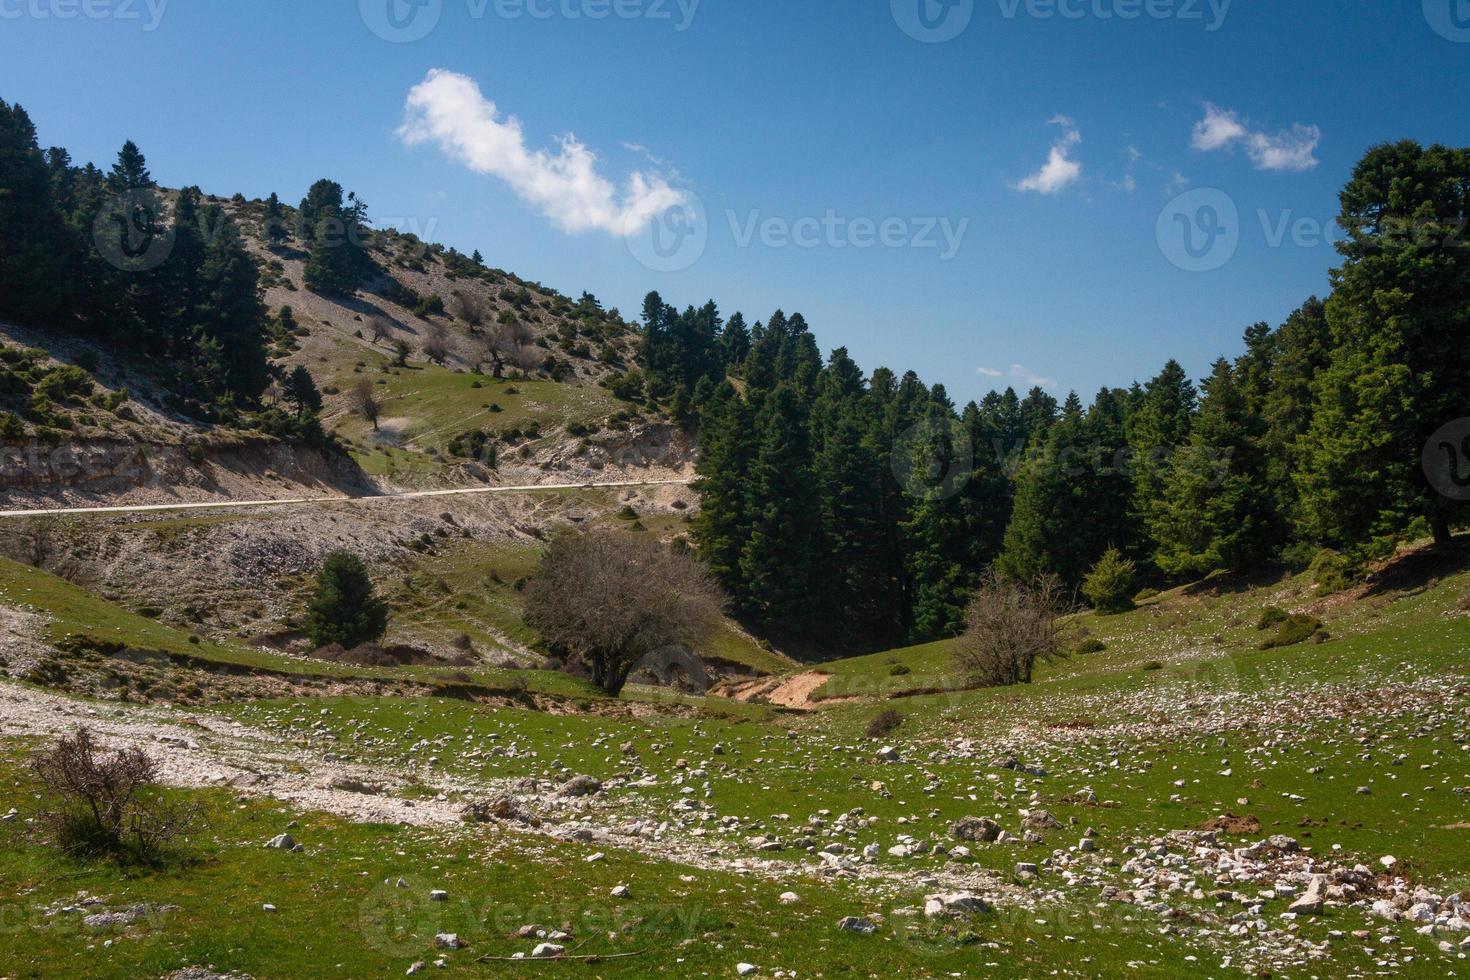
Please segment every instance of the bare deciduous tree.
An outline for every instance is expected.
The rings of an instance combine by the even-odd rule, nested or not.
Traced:
[[[502,312],[490,331],[487,343],[487,352],[493,366],[493,375],[496,379],[503,377],[506,366],[524,369],[527,365],[525,351],[531,340],[531,329],[517,317],[513,311],[507,310]]]
[[[424,345],[424,351],[425,355],[431,363],[443,365],[449,356],[449,334],[447,329],[444,325],[437,323],[431,323],[427,329]]]
[[[650,654],[667,647],[693,645],[715,627],[726,600],[705,566],[691,554],[677,554],[649,536],[625,531],[597,531],[554,539],[543,557],[539,573],[526,585],[525,619],[552,646],[580,656],[591,671],[593,681],[610,695],[618,696],[636,665]]]
[[[1055,578],[1045,578],[1029,585],[1013,581],[993,570],[987,572],[966,613],[967,629],[955,643],[955,657],[971,682],[979,686],[1006,686],[1031,683],[1036,663],[1065,657],[1068,628],[1063,621],[1069,607],[1062,586]]]
[[[489,318],[489,308],[481,296],[460,290],[454,290],[451,294],[449,309],[450,314],[467,325],[472,333],[477,333]]]
[[[349,392],[349,400],[352,409],[372,423],[374,431],[378,431],[378,425],[382,406],[374,385],[369,381],[365,379],[358,382]]]
[[[370,316],[366,324],[371,341],[375,345],[393,336],[393,326],[386,318],[379,316]]]
[[[155,861],[166,846],[198,824],[199,807],[169,800],[157,787],[157,763],[139,749],[133,748],[105,754],[86,728],[69,737],[62,737],[54,748],[34,761],[34,768],[53,807],[48,816],[59,847],[81,854],[110,854],[143,862]]]

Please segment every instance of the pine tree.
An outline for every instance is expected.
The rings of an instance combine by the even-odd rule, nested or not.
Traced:
[[[322,397],[309,370],[304,365],[298,365],[287,375],[284,387],[285,399],[292,404],[298,416],[320,412],[322,405]]]
[[[258,271],[241,240],[238,228],[216,207],[212,207],[206,219],[215,232],[205,255],[199,278],[204,299],[202,307],[208,313],[202,318],[203,334],[220,351],[221,383],[216,382],[216,395],[233,404],[253,406],[270,381],[266,349],[266,309],[260,298]]]
[[[1068,587],[1077,587],[1101,553],[1087,495],[1093,477],[1087,462],[1085,422],[1079,398],[1072,394],[1043,446],[1030,452],[1017,480],[1015,503],[998,566],[1008,577],[1024,582],[1055,574]]]
[[[261,239],[269,246],[275,247],[283,244],[288,240],[289,236],[281,203],[277,194],[273,192],[267,200],[261,226]]]
[[[386,632],[388,621],[388,606],[376,597],[374,588],[362,561],[354,555],[342,551],[328,555],[318,577],[314,595],[308,606],[305,621],[306,633],[317,647],[335,644],[350,650],[367,643],[381,639]]]
[[[821,554],[818,487],[812,471],[812,460],[805,409],[794,385],[782,384],[762,403],[756,425],[758,442],[749,480],[747,508],[751,523],[750,535],[742,549],[740,565],[751,611],[760,621],[798,634],[810,624],[810,598],[818,587]]]
[[[156,186],[147,168],[145,156],[133,141],[129,140],[123,146],[108,178],[109,187],[115,193],[152,189]]]
[[[1334,291],[1325,308],[1334,346],[1331,364],[1316,379],[1316,411],[1306,439],[1298,481],[1306,532],[1325,543],[1369,554],[1383,554],[1407,534],[1430,532],[1437,543],[1448,543],[1454,523],[1467,513],[1467,505],[1439,492],[1428,477],[1425,458],[1448,464],[1455,476],[1463,472],[1462,445],[1431,445],[1431,437],[1445,425],[1463,416],[1470,383],[1470,351],[1463,339],[1470,334],[1470,252],[1463,240],[1470,212],[1470,151],[1405,142],[1373,148],[1358,165],[1341,195],[1343,239],[1337,246],[1345,262],[1333,273]]]
[[[1273,358],[1267,394],[1262,411],[1265,428],[1263,444],[1268,482],[1282,518],[1295,535],[1300,536],[1303,530],[1299,494],[1294,475],[1301,467],[1302,440],[1310,429],[1314,411],[1314,388],[1317,378],[1330,363],[1332,341],[1324,304],[1314,296],[1291,315],[1273,336]]]
[[[1187,445],[1172,455],[1161,501],[1151,512],[1150,530],[1158,547],[1154,562],[1168,574],[1199,577],[1218,570],[1243,569],[1265,559],[1280,542],[1283,531],[1270,494],[1259,442],[1265,426],[1255,414],[1228,361],[1219,359],[1204,386],[1204,397]]]
[[[1133,508],[1139,527],[1150,527],[1158,517],[1173,454],[1188,439],[1198,399],[1197,390],[1180,364],[1171,359],[1159,375],[1149,382],[1136,396],[1138,403],[1129,415],[1128,436],[1133,483]],[[1148,555],[1152,548],[1144,546],[1138,556]]]
[[[732,385],[725,381],[717,387],[704,411],[700,432],[701,450],[695,467],[698,478],[694,486],[701,499],[700,513],[693,519],[692,532],[702,558],[736,604],[746,604],[748,598],[740,562],[742,548],[749,536],[748,481],[754,450],[752,419],[748,408]]]
[[[63,310],[62,244],[65,233],[54,209],[52,175],[38,145],[35,127],[24,109],[0,101],[0,230],[0,315],[34,325],[44,325]]]

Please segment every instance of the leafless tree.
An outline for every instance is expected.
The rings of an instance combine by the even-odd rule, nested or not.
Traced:
[[[53,809],[47,814],[59,847],[80,854],[111,854],[147,863],[157,859],[163,848],[198,824],[199,807],[172,801],[158,790],[156,762],[139,749],[129,748],[106,755],[86,728],[60,740],[53,749],[36,759],[33,766]]]
[[[472,333],[478,333],[489,317],[489,309],[483,298],[478,295],[455,289],[451,294],[449,309],[450,314],[467,325]]]
[[[371,342],[375,345],[393,336],[393,326],[386,318],[379,316],[371,316],[367,321],[367,326]]]
[[[374,431],[378,431],[378,426],[382,405],[373,383],[365,379],[355,384],[349,393],[349,401],[352,409],[372,423]]]
[[[595,531],[584,534],[570,534],[554,539],[544,555],[539,572],[526,586],[525,620],[553,647],[579,656],[589,667],[594,682],[613,697],[621,693],[632,671],[645,656],[667,647],[694,645],[714,628],[727,602],[707,568],[693,555],[676,553],[648,535],[625,531]]]
[[[490,331],[487,346],[487,352],[492,363],[494,377],[501,379],[507,366],[524,369],[527,365],[525,351],[532,341],[531,329],[517,317],[513,311],[505,310]]]
[[[1006,686],[1031,683],[1036,663],[1066,656],[1068,628],[1064,619],[1070,605],[1059,582],[1053,578],[1045,578],[1029,585],[1013,581],[993,570],[987,572],[966,613],[967,630],[955,643],[955,657],[971,682],[979,686]]]
[[[60,549],[60,527],[56,518],[40,517],[9,522],[7,526],[0,529],[0,554],[39,569],[45,569],[48,562]]]
[[[424,353],[430,362],[441,365],[445,363],[449,355],[449,334],[447,328],[441,323],[431,323],[427,329],[424,345]]]

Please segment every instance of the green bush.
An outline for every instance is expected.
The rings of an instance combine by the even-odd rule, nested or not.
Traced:
[[[1156,598],[1161,594],[1158,589],[1150,588],[1145,588],[1136,594],[1133,600],[1135,604],[1142,604]]]
[[[87,372],[76,366],[67,366],[54,369],[46,374],[36,385],[36,393],[58,403],[67,403],[76,401],[90,395],[94,388],[94,381]]]
[[[9,412],[0,412],[0,439],[12,441],[18,441],[24,439],[26,433],[24,424],[18,416]]]
[[[1276,634],[1260,644],[1260,649],[1265,650],[1295,646],[1310,640],[1325,641],[1328,635],[1321,620],[1306,614],[1291,614],[1279,623]]]
[[[1318,552],[1311,565],[1309,571],[1313,581],[1324,595],[1343,591],[1351,587],[1358,580],[1361,570],[1351,558],[1329,549],[1324,549]]]
[[[1285,611],[1277,607],[1267,607],[1258,621],[1257,630],[1262,631],[1275,627],[1290,618]]]
[[[890,676],[905,676],[909,675],[913,672],[909,666],[902,664],[897,664],[892,666],[889,672]]]
[[[1098,562],[1084,580],[1082,592],[1097,611],[1106,616],[1130,611],[1134,606],[1133,600],[1129,597],[1136,575],[1136,564],[1125,559],[1118,549],[1110,548]]]
[[[893,709],[886,709],[874,718],[867,730],[867,738],[881,739],[893,734],[901,728],[905,720],[905,716]]]
[[[1074,652],[1078,655],[1087,655],[1105,652],[1108,648],[1106,644],[1096,638],[1088,638],[1079,645]]]

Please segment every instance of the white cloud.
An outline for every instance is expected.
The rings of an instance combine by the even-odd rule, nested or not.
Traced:
[[[501,118],[496,104],[485,98],[474,78],[436,68],[407,95],[404,122],[397,133],[407,146],[434,143],[445,155],[477,173],[502,179],[522,200],[536,208],[562,230],[573,233],[597,230],[619,235],[638,229],[656,214],[685,202],[685,193],[671,187],[662,175],[636,171],[628,174],[621,192],[597,170],[597,155],[570,134],[560,137],[557,151],[528,149],[520,121],[513,117]]]
[[[1238,144],[1243,145],[1257,169],[1276,172],[1305,172],[1313,169],[1320,164],[1314,153],[1320,143],[1322,134],[1319,127],[1296,124],[1290,130],[1272,134],[1250,129],[1235,112],[1207,102],[1205,117],[1195,125],[1191,143],[1194,149],[1204,152],[1211,152],[1230,148]]]
[[[1205,152],[1210,152],[1224,148],[1245,137],[1248,132],[1235,113],[1221,108],[1211,103],[1206,103],[1206,116],[1195,127],[1191,144],[1194,149]]]
[[[992,378],[1008,377],[1021,382],[1028,386],[1036,386],[1044,388],[1051,388],[1056,387],[1057,383],[1054,379],[1048,378],[1035,373],[1019,364],[1014,364],[1006,371],[982,366],[977,369],[977,373],[985,377]]]
[[[1029,385],[1045,388],[1057,387],[1056,380],[1043,376],[1031,371],[1020,364],[1013,364],[1010,369],[1010,376]]]
[[[1270,136],[1263,134],[1252,134],[1248,146],[1248,152],[1259,169],[1274,171],[1304,172],[1317,168],[1319,161],[1314,155],[1321,139],[1321,130],[1315,126],[1305,126],[1297,124],[1289,131]]]
[[[1046,163],[1035,173],[1013,185],[1015,190],[1052,195],[1056,194],[1081,179],[1083,168],[1081,163],[1070,158],[1070,152],[1081,143],[1081,136],[1072,119],[1063,115],[1056,115],[1048,123],[1064,128],[1064,133],[1052,146]]]

